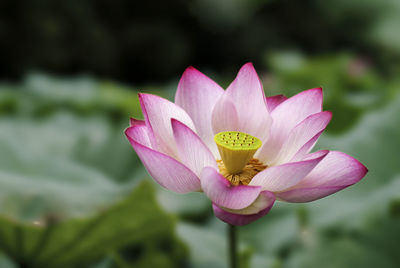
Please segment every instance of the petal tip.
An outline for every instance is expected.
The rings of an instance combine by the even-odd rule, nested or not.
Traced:
[[[200,71],[195,68],[196,67],[190,66],[186,68],[182,75],[182,77],[187,76],[185,75],[189,75],[193,73],[200,73]]]
[[[239,73],[243,71],[249,71],[253,72],[254,71],[255,73],[255,68],[252,62],[248,62],[246,63],[240,68]]]

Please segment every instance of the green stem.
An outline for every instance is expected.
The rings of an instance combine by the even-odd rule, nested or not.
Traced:
[[[228,224],[228,236],[229,250],[229,254],[230,268],[237,268],[238,266],[237,246],[237,237],[236,226]]]

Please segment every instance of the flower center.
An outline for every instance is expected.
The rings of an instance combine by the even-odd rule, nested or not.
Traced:
[[[220,171],[233,185],[237,185],[243,180],[242,184],[248,184],[250,180],[260,171],[256,171],[262,166],[262,170],[267,167],[257,160],[252,158],[256,151],[261,147],[262,143],[259,139],[243,132],[231,131],[227,131],[225,132],[221,132],[215,135],[214,138],[221,156],[222,160],[217,161],[219,166]],[[257,166],[257,169],[253,169],[253,164]],[[241,175],[244,179],[240,180]],[[229,179],[231,174],[232,180]]]

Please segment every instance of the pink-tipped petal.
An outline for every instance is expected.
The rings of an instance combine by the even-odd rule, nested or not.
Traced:
[[[274,192],[282,191],[291,187],[295,185],[300,181],[315,168],[318,163],[328,154],[328,151],[319,151],[309,155],[310,156],[302,161],[283,164],[282,165],[269,167],[263,171],[257,174],[251,181],[249,185],[262,186],[262,190],[266,190]]]
[[[269,165],[277,156],[283,144],[286,140],[291,130],[298,124],[306,118],[311,115],[322,111],[322,88],[316,88],[304,91],[286,100],[279,105],[270,113],[273,120],[269,139],[265,142],[260,150],[256,153],[256,157]]]
[[[330,121],[332,116],[331,112],[326,111],[315,114],[309,116],[300,123],[295,127],[293,128],[288,137],[282,146],[277,157],[272,161],[271,165],[279,165],[290,161],[294,156],[302,147],[305,144],[317,134],[324,130]]]
[[[283,95],[276,95],[274,96],[266,97],[267,105],[268,109],[270,113],[280,104],[287,99],[287,97]]]
[[[228,180],[224,177],[215,169],[211,167],[205,167],[202,171],[200,176],[201,184],[202,188],[204,192],[211,201],[219,206],[231,209],[242,209],[247,207],[251,205],[257,198],[261,191],[261,186],[245,186],[247,185],[232,186]]]
[[[202,190],[199,178],[188,168],[184,165],[173,158],[160,152],[151,149],[132,139],[130,139],[131,144],[150,175],[154,179],[162,186],[172,191],[179,193],[185,193]]]
[[[262,140],[265,140],[268,136],[272,120],[269,114],[263,89],[261,82],[252,64],[247,62],[240,70],[236,78],[227,89],[224,94],[235,106],[236,108],[238,119],[238,128],[235,130],[247,133],[257,137]],[[224,113],[224,109],[220,109],[213,111],[215,112]],[[213,116],[221,117],[221,115],[214,115]],[[217,108],[220,104],[219,102],[216,105]]]
[[[212,115],[212,123],[213,133],[216,134],[223,131],[230,131],[237,130],[239,123],[238,114],[236,110],[235,106],[232,101],[228,97],[225,93],[219,100],[217,104],[214,108]],[[220,153],[215,154],[218,156]]]
[[[151,133],[150,132],[148,128],[144,123],[143,120],[141,123],[138,119],[133,125],[131,120],[131,124],[133,126],[126,128],[125,133],[128,139],[132,146],[133,146],[134,141],[135,142],[139,143],[147,147],[152,148],[150,138]]]
[[[326,158],[317,165],[315,169],[302,180],[296,187],[327,186],[337,186],[350,185],[355,183],[362,179],[368,171],[365,166],[356,159],[342,152],[334,151],[330,151]]]
[[[314,201],[322,198],[337,192],[351,185],[347,185],[345,186],[336,186],[318,187],[302,188],[294,189],[283,192],[277,193],[277,197],[279,200],[294,203],[302,203]]]
[[[267,191],[260,192],[260,196],[265,202],[266,206],[257,212],[253,214],[237,214],[233,212],[229,212],[219,207],[215,204],[213,204],[213,208],[215,216],[221,220],[229,224],[239,226],[245,225],[250,223],[266,215],[272,208],[275,201],[275,196],[271,193]]]
[[[172,118],[171,122],[176,143],[179,159],[188,167],[198,176],[200,176],[202,169],[207,166],[210,166],[216,169],[218,168],[216,162],[215,158],[211,152],[199,137],[189,128],[185,125],[178,121]]]
[[[196,130],[191,119],[187,113],[179,106],[165,99],[155,95],[147,94],[139,94],[139,99],[146,123],[149,129],[151,129],[154,136],[155,137],[150,139],[154,148],[157,148],[157,150],[171,156],[177,158],[176,148],[172,130],[171,121],[172,118],[176,119],[188,126],[193,130]]]
[[[344,153],[335,151],[330,151],[324,159],[302,180],[298,184],[284,192],[279,193],[279,198],[288,202],[309,202],[327,196],[354,184],[362,179],[367,173],[367,168],[354,158]]]
[[[213,139],[214,135],[211,122],[212,114],[215,105],[224,92],[224,91],[219,85],[199,71],[192,67],[188,67],[185,71],[178,85],[178,88],[175,97],[175,103],[184,109],[192,119],[199,136],[212,151],[216,156],[218,151]]]

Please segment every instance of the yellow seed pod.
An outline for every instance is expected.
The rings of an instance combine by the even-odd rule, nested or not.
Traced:
[[[227,131],[218,133],[214,136],[214,140],[216,143],[222,159],[226,168],[231,174],[235,174],[240,173],[248,162],[253,156],[257,150],[261,147],[262,143],[259,139],[255,137],[245,133],[236,131]]]

